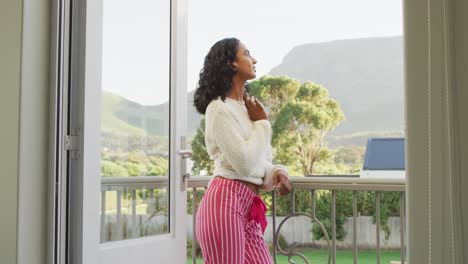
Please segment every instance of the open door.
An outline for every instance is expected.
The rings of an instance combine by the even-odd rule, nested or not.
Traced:
[[[69,228],[68,250],[70,263],[78,264],[179,263],[186,263],[186,223],[185,162],[190,155],[190,151],[184,151],[184,137],[186,122],[186,0],[140,0],[136,1],[110,0],[65,1],[70,9],[70,27],[65,27],[70,36],[69,107],[69,115],[64,117],[68,125],[63,147],[68,151],[68,162],[70,205],[68,210]]]

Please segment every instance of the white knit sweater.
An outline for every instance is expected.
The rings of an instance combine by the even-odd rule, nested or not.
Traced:
[[[272,164],[271,131],[271,126],[268,120],[251,121],[244,103],[228,98],[224,102],[219,98],[212,101],[208,106],[206,112],[205,135],[205,140],[207,151],[211,158],[215,163],[215,167],[213,175],[219,175],[226,178],[246,181],[259,185],[261,190],[271,190],[273,186],[272,176],[276,170],[283,170],[287,173],[286,167]]]

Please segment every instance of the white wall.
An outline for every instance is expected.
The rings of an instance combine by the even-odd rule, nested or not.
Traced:
[[[1,125],[0,148],[1,185],[0,196],[0,264],[24,264],[28,263],[47,264],[46,257],[48,243],[47,238],[47,172],[48,82],[49,17],[48,12],[51,1],[43,0],[1,0],[0,5],[0,114]]]
[[[0,5],[0,112],[1,131],[0,142],[0,165],[1,171],[0,210],[1,214],[0,221],[0,263],[5,264],[11,264],[16,263],[17,259],[17,208],[18,204],[17,191],[18,190],[19,142],[20,90],[21,39],[22,13],[22,1],[16,0],[1,0]]]
[[[19,189],[18,194],[18,264],[40,263],[49,263],[46,259],[48,246],[52,244],[48,240],[48,187],[50,180],[48,176],[48,139],[49,117],[49,76],[50,68],[49,64],[50,14],[50,0],[23,0],[22,53],[21,78],[20,147],[19,174],[18,185]]]

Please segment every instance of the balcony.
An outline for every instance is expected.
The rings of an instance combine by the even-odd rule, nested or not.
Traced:
[[[313,263],[302,254],[294,251],[294,245],[291,250],[280,247],[280,233],[291,219],[297,217],[304,217],[309,218],[311,222],[318,225],[323,232],[324,238],[321,242],[325,247],[327,254],[327,263],[337,263],[337,230],[336,219],[337,215],[336,208],[336,201],[337,193],[341,191],[352,191],[352,215],[349,219],[353,263],[359,263],[359,254],[360,242],[358,238],[360,230],[358,226],[358,193],[363,192],[371,192],[375,194],[375,232],[369,232],[375,235],[374,240],[375,244],[372,248],[375,252],[376,258],[375,263],[381,263],[382,247],[382,240],[380,214],[381,198],[384,193],[391,192],[399,194],[399,238],[400,262],[405,264],[405,179],[367,179],[359,178],[354,175],[326,175],[328,176],[298,177],[290,177],[293,189],[289,196],[290,202],[290,212],[284,217],[277,217],[277,196],[274,192],[270,192],[271,202],[269,227],[264,237],[271,236],[273,245],[272,252],[274,263],[278,263],[277,255],[287,256],[290,262],[293,256],[295,261],[299,258],[305,263]],[[167,226],[164,222],[167,217],[166,210],[160,206],[160,202],[154,194],[154,190],[165,190],[167,186],[167,177],[102,177],[101,209],[101,227],[101,242],[133,238],[167,232]],[[330,235],[326,230],[321,220],[316,213],[316,201],[323,191],[331,193],[331,206],[330,210],[331,228]],[[190,178],[187,186],[189,198],[191,198],[191,208],[196,212],[197,205],[201,198],[197,190],[205,189],[211,177],[199,176]],[[309,212],[297,212],[295,194],[301,191],[310,193],[311,203]],[[106,211],[106,192],[116,192],[117,207],[115,212]],[[193,233],[192,251],[192,262],[196,263],[197,241]],[[149,191],[149,196],[143,197],[141,204],[137,205],[137,192],[142,190]],[[122,209],[122,202],[126,199],[123,197],[129,197],[129,209],[126,214]],[[146,206],[146,214],[137,214],[137,206]],[[151,234],[145,231],[149,225],[158,225],[159,222],[160,227],[152,228]],[[195,226],[195,214],[193,213],[188,226]],[[152,219],[160,217],[155,223]]]

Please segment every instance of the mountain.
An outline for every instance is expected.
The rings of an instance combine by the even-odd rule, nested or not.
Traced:
[[[281,64],[270,71],[269,75],[285,75],[302,81],[310,81],[322,85],[329,90],[330,96],[338,101],[347,119],[333,131],[332,135],[341,135],[354,133],[362,131],[404,131],[404,97],[403,68],[403,40],[401,36],[391,37],[355,39],[301,45],[294,48],[285,56]]]
[[[152,106],[145,106],[129,100],[120,96],[107,91],[103,91],[102,96],[102,131],[105,133],[112,133],[120,135],[141,135],[146,134],[158,136],[168,136],[169,132],[168,122],[169,118],[169,103],[165,103]],[[192,106],[193,102],[193,91],[188,93],[187,119],[189,120],[188,125],[188,135],[195,133],[199,125],[201,117]]]
[[[285,75],[302,81],[310,81],[322,85],[328,89],[331,97],[338,101],[347,118],[326,138],[332,145],[365,144],[367,135],[372,136],[395,134],[401,135],[404,128],[403,54],[403,40],[402,36],[392,37],[342,40],[322,43],[306,44],[295,47],[285,56],[281,64],[271,70],[269,75]],[[145,134],[163,136],[167,136],[169,131],[168,124],[168,103],[151,106],[144,106],[108,92],[103,92],[102,127],[103,132],[112,132],[124,135],[132,135]],[[199,125],[201,116],[197,113],[193,105],[193,90],[187,94],[188,103],[187,112],[188,124],[187,135],[194,135]]]
[[[145,130],[139,127],[131,125],[128,120],[122,119],[117,115],[117,113],[126,111],[126,107],[124,107],[130,103],[130,101],[124,98],[109,92],[103,90],[101,101],[101,129],[104,134],[108,133],[112,133],[120,135],[141,135],[145,134]]]

